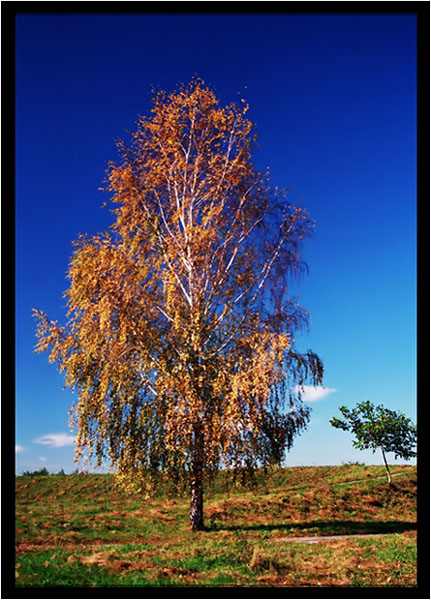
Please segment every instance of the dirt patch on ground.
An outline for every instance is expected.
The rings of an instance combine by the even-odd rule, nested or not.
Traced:
[[[318,543],[332,541],[337,541],[346,539],[357,538],[361,538],[380,537],[390,535],[386,533],[380,533],[378,534],[349,534],[321,536],[314,536],[306,537],[308,536],[297,537],[273,538],[274,541],[281,542],[295,542],[314,543]]]

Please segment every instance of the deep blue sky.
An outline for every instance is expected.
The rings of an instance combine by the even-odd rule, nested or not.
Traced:
[[[45,310],[50,318],[65,321],[63,293],[69,285],[65,277],[73,242],[81,232],[92,234],[105,229],[113,220],[108,208],[100,208],[106,197],[99,190],[108,161],[116,158],[115,140],[134,128],[138,114],[149,114],[152,86],[170,91],[196,74],[215,88],[222,104],[245,97],[250,106],[248,115],[256,124],[260,143],[254,159],[259,168],[270,167],[272,184],[289,189],[292,202],[301,199],[316,222],[316,236],[303,247],[309,273],[293,289],[312,316],[310,331],[299,338],[300,349],[312,348],[324,360],[326,394],[312,403],[312,420],[308,430],[299,437],[287,458],[290,465],[337,464],[348,460],[380,465],[381,456],[352,449],[350,434],[331,428],[328,422],[342,404],[350,406],[367,399],[404,413],[416,423],[416,18],[412,15],[66,15],[17,15],[16,30],[16,412],[17,472],[45,466],[51,471],[75,469],[67,415],[73,394],[63,390],[63,378],[43,355],[34,355],[35,323],[31,315],[32,306]],[[48,445],[34,441],[47,435]]]

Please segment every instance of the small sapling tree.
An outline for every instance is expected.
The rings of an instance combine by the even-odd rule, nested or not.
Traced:
[[[392,451],[396,458],[400,457],[406,460],[415,457],[417,453],[412,449],[416,444],[416,426],[404,414],[385,408],[381,405],[374,406],[369,400],[358,404],[355,408],[350,411],[345,405],[339,408],[345,420],[334,417],[329,421],[332,426],[346,431],[350,431],[357,437],[353,442],[353,446],[361,450],[370,449],[374,452],[380,448],[385,466],[389,485],[392,481],[385,454]]]

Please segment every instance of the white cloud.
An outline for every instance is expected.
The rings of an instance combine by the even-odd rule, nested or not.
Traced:
[[[302,399],[305,402],[315,402],[338,390],[331,388],[326,388],[322,386],[311,386],[305,385],[301,391],[301,386],[295,386],[293,389],[294,392],[302,391]]]
[[[47,434],[38,438],[34,440],[34,443],[45,445],[50,447],[57,448],[65,446],[73,445],[75,441],[75,437],[64,433],[59,433],[57,434]]]
[[[46,462],[47,460],[47,458],[42,456],[38,457],[38,460],[42,462]]]
[[[17,454],[21,453],[25,451],[24,447],[20,446],[22,445],[16,444],[15,450],[16,454]]]

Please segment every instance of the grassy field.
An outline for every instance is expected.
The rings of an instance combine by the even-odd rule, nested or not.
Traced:
[[[393,467],[394,477],[392,490],[387,484],[383,466],[344,465],[337,467],[293,467],[260,474],[254,486],[236,488],[228,484],[225,476],[220,476],[205,497],[205,515],[207,531],[194,533],[188,529],[188,499],[168,492],[153,499],[125,495],[116,489],[112,475],[80,475],[16,476],[16,586],[23,586],[392,586],[416,586],[416,468],[411,466]],[[318,543],[285,540],[291,537],[330,536],[339,534],[386,534],[381,536],[330,540]]]

